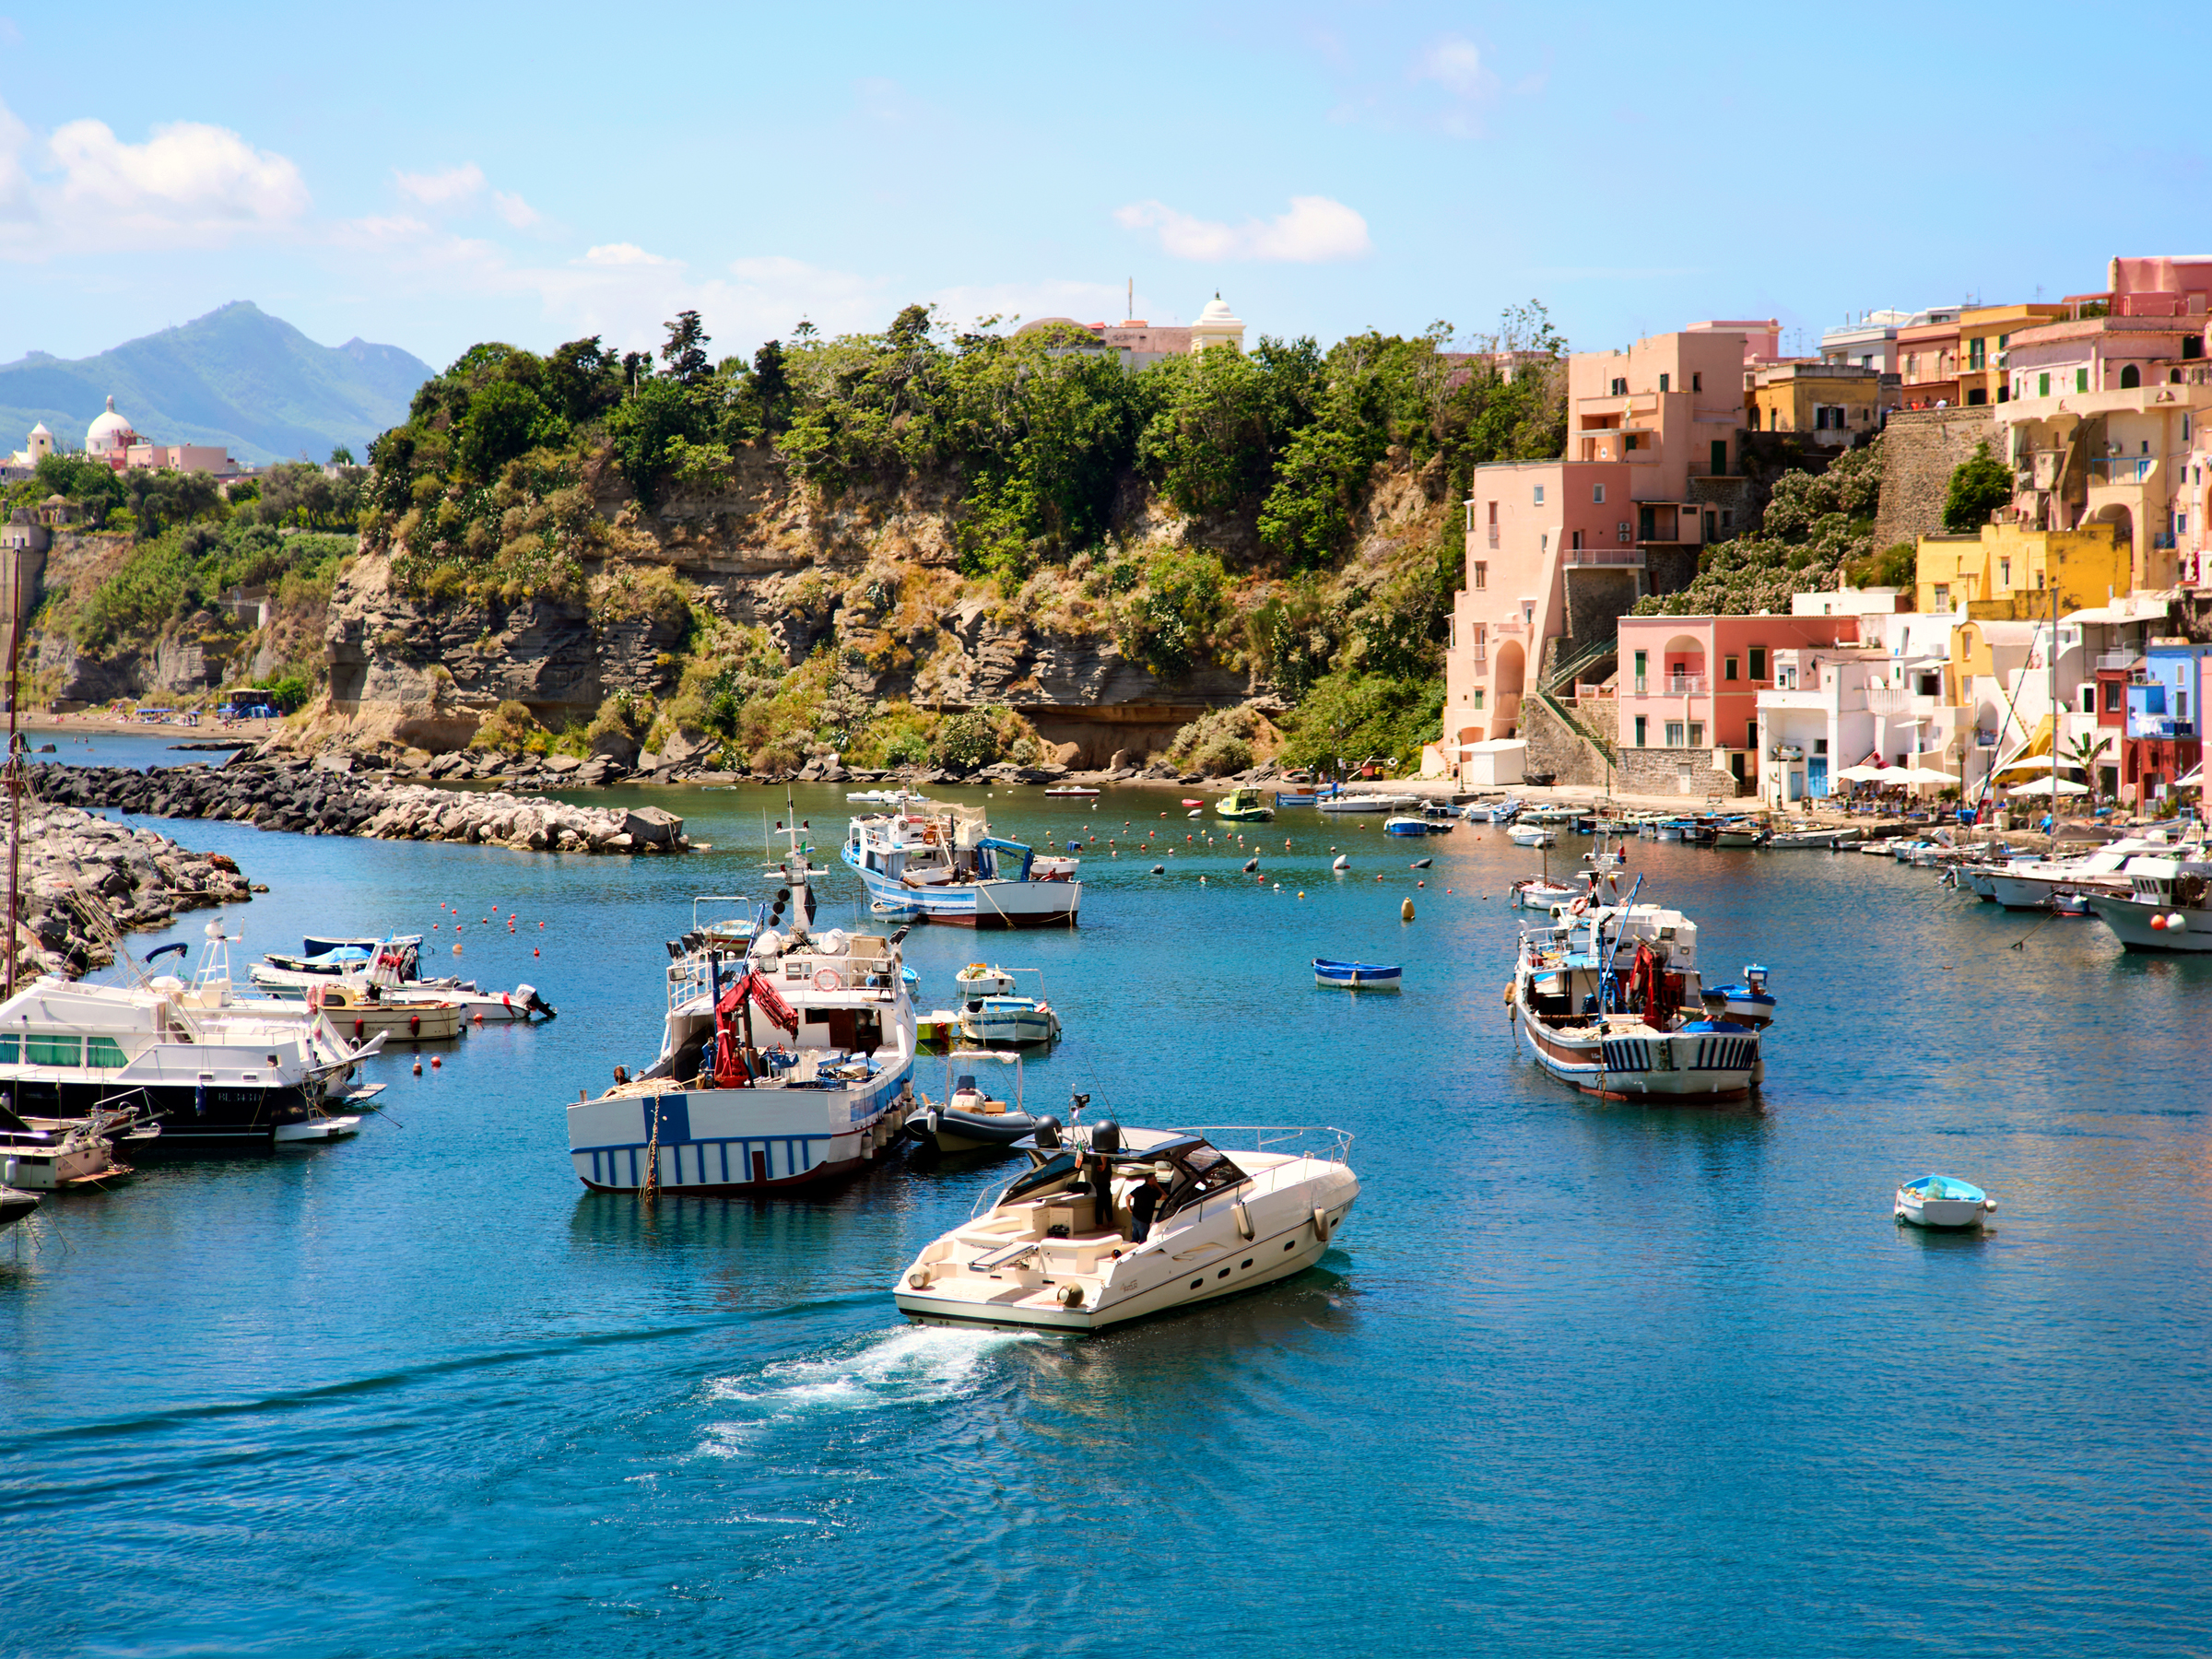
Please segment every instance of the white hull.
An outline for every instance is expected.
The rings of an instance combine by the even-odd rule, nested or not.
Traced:
[[[910,886],[863,867],[856,870],[876,903],[918,911],[924,921],[987,929],[1076,925],[1083,891],[1079,881],[1054,879],[1022,882],[997,879],[975,883]]]
[[[1061,1027],[1055,1014],[1046,1006],[1009,1008],[989,1006],[963,1012],[959,1023],[962,1038],[974,1043],[1027,1046],[1047,1043],[1058,1040]]]
[[[1900,1188],[1896,1198],[1895,1214],[1899,1220],[1915,1226],[1936,1230],[1957,1230],[1978,1229],[1983,1226],[1986,1213],[1982,1201],[1926,1198]]]
[[[643,1188],[658,1159],[656,1188],[660,1193],[712,1195],[794,1185],[837,1176],[870,1160],[898,1135],[905,1117],[911,1055],[855,1089],[828,1089],[766,1085],[741,1088],[671,1088],[665,1093],[628,1093],[571,1104],[567,1109],[571,1163],[579,1181],[594,1191],[636,1192]]]
[[[2111,928],[2128,950],[2150,953],[2194,954],[2212,953],[2212,909],[2180,910],[2169,904],[2151,904],[2131,896],[2090,894],[2087,900],[2092,912]],[[2185,924],[2179,929],[2169,926],[2154,930],[2149,924],[2153,915],[2170,917],[2180,914]]]
[[[1516,1021],[1538,1065],[1558,1078],[1599,1098],[1682,1104],[1727,1102],[1747,1098],[1760,1072],[1759,1037],[1753,1032],[1661,1032],[1643,1025],[1610,1030],[1602,1039],[1552,1029],[1524,1016]]]

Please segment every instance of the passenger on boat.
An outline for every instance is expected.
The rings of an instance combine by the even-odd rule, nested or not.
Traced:
[[[1147,1240],[1156,1214],[1166,1194],[1155,1175],[1147,1170],[1139,1184],[1131,1194],[1129,1202],[1132,1223],[1132,1235],[1135,1242],[1141,1243]]]

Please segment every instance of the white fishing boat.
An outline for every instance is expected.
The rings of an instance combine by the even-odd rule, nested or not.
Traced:
[[[349,1034],[357,1041],[380,1033],[408,1041],[446,1040],[459,1036],[463,1019],[461,1007],[452,1000],[408,1000],[398,993],[387,997],[383,987],[374,982],[330,981],[309,988],[305,999],[308,1006],[318,1010],[342,1032]]]
[[[1524,932],[1513,978],[1505,992],[1510,1016],[1541,1067],[1589,1095],[1658,1104],[1706,1104],[1745,1100],[1763,1074],[1759,1032],[1724,1015],[1724,998],[1705,994],[1695,965],[1696,925],[1680,912],[1653,905],[1600,906],[1551,927]]]
[[[1558,836],[1555,830],[1544,825],[1524,822],[1513,824],[1507,831],[1508,839],[1517,845],[1536,848],[1550,848],[1558,845]]]
[[[859,876],[876,903],[915,907],[930,922],[988,928],[1075,926],[1080,908],[1079,860],[1070,857],[1039,858],[1030,846],[994,836],[981,807],[949,806],[928,813],[906,812],[853,818],[840,856]]]
[[[893,1294],[900,1311],[917,1321],[1086,1333],[1279,1282],[1314,1265],[1329,1247],[1360,1190],[1347,1161],[1350,1135],[1335,1129],[1124,1130],[1111,1121],[1064,1131],[1048,1118],[1025,1146],[1030,1167],[978,1203],[976,1214],[927,1245],[901,1276]],[[1160,1194],[1147,1230],[1137,1223],[1135,1197],[1149,1177]]]
[[[813,872],[793,830],[787,884],[775,901],[726,926],[700,928],[669,944],[663,1040],[658,1056],[634,1078],[618,1066],[615,1087],[567,1107],[570,1155],[577,1179],[594,1191],[713,1195],[802,1186],[856,1171],[899,1135],[909,1107],[918,1030],[897,936],[811,931]]]
[[[1568,904],[1583,896],[1583,889],[1539,877],[1531,877],[1515,881],[1511,888],[1511,902],[1516,907],[1548,912],[1556,905]]]
[[[2176,857],[2145,856],[2135,859],[2127,870],[2131,890],[2124,894],[2099,892],[2087,895],[2087,903],[2131,951],[2159,954],[2212,954],[2212,864]]]
[[[1466,821],[1505,823],[1511,821],[1522,808],[1520,798],[1509,796],[1503,800],[1492,803],[1472,803],[1462,808],[1462,816]]]
[[[1980,1187],[1958,1178],[1931,1173],[1900,1184],[1895,1194],[1894,1213],[1897,1222],[1929,1229],[1952,1230],[1980,1229],[1997,1206]]]
[[[1833,849],[1843,831],[1831,830],[1787,829],[1772,832],[1762,845],[1769,850],[1808,849]]]
[[[319,954],[292,957],[271,953],[248,972],[255,987],[276,998],[298,997],[329,1006],[335,1021],[350,1030],[358,1019],[357,1036],[382,1030],[424,1041],[456,1035],[460,1024],[527,1023],[535,1018],[553,1018],[558,1011],[526,982],[507,993],[484,991],[476,981],[419,975],[421,935],[395,935],[361,947],[348,941]],[[413,1011],[407,1017],[389,1012],[400,1006]],[[450,1006],[457,1013],[430,1012]],[[334,998],[333,986],[343,988]]]
[[[2061,888],[2075,894],[2097,892],[2118,896],[2133,890],[2127,868],[2137,856],[2171,857],[2178,849],[2162,840],[2125,836],[2072,858],[2020,861],[1986,872],[1993,898],[2005,909],[2042,911],[2053,908],[2053,895]]]

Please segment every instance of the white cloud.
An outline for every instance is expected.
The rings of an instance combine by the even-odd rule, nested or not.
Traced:
[[[1236,226],[1197,218],[1150,200],[1118,208],[1114,218],[1126,229],[1157,230],[1162,251],[1174,257],[1196,261],[1255,261],[1316,263],[1360,257],[1372,251],[1365,219],[1356,210],[1324,195],[1292,196],[1288,212],[1268,221],[1250,220]]]
[[[607,268],[641,266],[677,267],[680,262],[653,254],[632,243],[621,242],[591,247],[575,264]]]
[[[542,222],[543,216],[518,194],[496,191],[491,194],[495,211],[510,227],[518,229],[527,229]]]
[[[1496,77],[1487,70],[1477,45],[1462,38],[1448,37],[1432,43],[1418,56],[1409,74],[1415,81],[1434,81],[1462,99],[1472,99],[1488,95],[1496,87]]]
[[[394,170],[394,179],[402,194],[429,207],[450,207],[472,198],[485,188],[486,177],[477,164],[470,162],[430,172],[414,173]]]
[[[224,243],[244,233],[288,233],[307,215],[312,200],[297,166],[280,154],[257,149],[229,129],[187,121],[157,127],[142,145],[125,142],[102,122],[87,118],[64,124],[41,145],[25,124],[0,104],[0,258],[40,260],[88,252],[133,251]]]
[[[155,128],[149,141],[136,146],[120,140],[103,122],[85,118],[57,128],[47,147],[64,174],[60,192],[65,202],[184,226],[224,220],[269,223],[295,219],[310,206],[309,193],[296,165],[277,153],[256,150],[232,131],[198,123],[175,123]]]

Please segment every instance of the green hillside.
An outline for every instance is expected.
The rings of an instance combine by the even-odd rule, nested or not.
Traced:
[[[434,371],[402,348],[353,340],[335,348],[317,345],[289,324],[241,300],[175,328],[136,339],[88,359],[67,360],[37,352],[0,367],[0,453],[22,447],[32,425],[43,421],[65,449],[81,445],[86,429],[111,395],[139,433],[155,441],[221,444],[245,465],[306,458],[321,463],[340,444],[362,457],[375,435],[407,419],[409,399]]]

